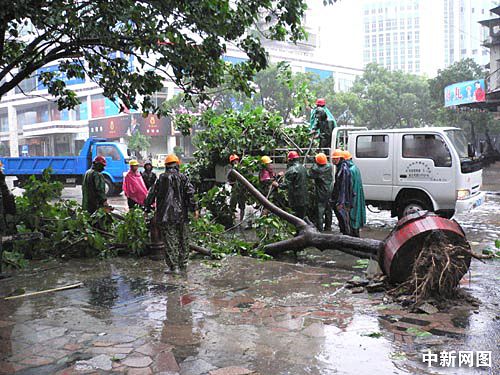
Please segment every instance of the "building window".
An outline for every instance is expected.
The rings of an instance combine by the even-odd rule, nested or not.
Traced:
[[[404,42],[405,40],[405,33],[401,32],[403,33],[400,33],[400,41]]]
[[[384,42],[384,38],[383,34],[380,34],[379,37],[379,45],[383,46]]]
[[[376,42],[376,35],[372,35],[372,48],[375,48],[377,43]]]
[[[370,40],[369,36],[365,36],[365,49],[367,46],[368,48],[370,44]]]
[[[482,13],[484,16],[484,9],[482,9]]]
[[[379,21],[379,31],[383,31],[383,21],[381,21],[383,20]]]
[[[472,50],[472,54],[475,55],[477,55],[477,51],[478,53],[477,49],[473,49],[475,50]]]
[[[386,44],[390,44],[390,34],[388,34],[390,33],[386,34]]]
[[[413,57],[413,49],[412,48],[408,48],[408,57]]]
[[[466,55],[467,51],[466,49],[462,49],[461,51],[461,55]]]
[[[384,52],[385,51],[381,50],[379,52],[379,57],[382,58],[384,57]]]
[[[391,30],[391,22],[390,20],[386,20],[386,30]]]
[[[411,18],[408,18],[407,21],[407,28],[410,29],[411,29],[413,25],[411,24],[413,23]]]
[[[8,114],[6,113],[4,114],[0,114],[0,132],[7,132],[9,131],[8,118]]]
[[[365,32],[368,33],[370,31],[369,26],[369,22],[365,22]]]
[[[364,15],[369,15],[369,10],[367,9],[364,10]]]
[[[415,47],[415,57],[417,58],[421,57],[419,55],[419,47]]]
[[[407,35],[407,39],[410,43],[412,40],[412,35],[413,34],[409,33]]]
[[[410,73],[413,69],[413,64],[414,63],[410,62],[408,64],[408,71],[410,71]]]
[[[415,72],[419,73],[420,71],[420,64],[419,62],[415,62]]]
[[[405,20],[404,19],[400,19],[400,28],[403,29],[404,29],[405,24]]]
[[[471,10],[471,13],[474,13],[475,11],[475,9],[473,7]]]
[[[389,149],[389,140],[387,135],[370,135],[368,136],[358,136],[356,139],[356,158],[387,158]]]
[[[372,22],[372,32],[376,32],[376,22]]]
[[[365,50],[364,53],[364,62],[365,62],[369,61],[370,57],[370,52],[369,50]]]
[[[37,80],[35,75],[32,76],[21,81],[15,88],[15,93],[18,94],[23,93],[27,93],[37,89]]]
[[[419,33],[420,32],[416,31],[414,37],[415,42],[419,42]]]

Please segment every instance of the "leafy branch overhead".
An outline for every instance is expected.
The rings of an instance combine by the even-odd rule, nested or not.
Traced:
[[[159,111],[149,95],[162,89],[164,79],[170,79],[190,96],[194,94],[201,100],[206,99],[205,89],[218,87],[225,83],[250,95],[251,87],[249,83],[256,72],[268,66],[267,55],[254,30],[258,30],[261,37],[277,40],[299,40],[306,36],[300,22],[307,7],[305,0],[207,0],[193,1],[175,0],[157,1],[115,0],[18,0],[0,8],[0,98],[30,76],[39,73],[39,79],[58,100],[59,108],[72,108],[79,103],[76,93],[67,87],[62,77],[83,79],[86,75],[104,89],[104,95],[109,98],[119,98],[124,107],[137,109],[141,103],[143,111]],[[235,45],[248,56],[248,61],[235,65],[227,64],[220,58],[226,53],[228,44]],[[39,71],[45,64],[58,63],[59,71]],[[139,64],[132,68],[132,58]]]

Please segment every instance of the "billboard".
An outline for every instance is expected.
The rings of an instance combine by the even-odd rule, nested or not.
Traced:
[[[444,93],[445,107],[456,106],[464,104],[469,104],[479,102],[485,102],[486,98],[485,83],[484,79],[475,80],[462,82],[451,85],[445,87]]]
[[[155,115],[149,115],[145,118],[140,114],[122,114],[122,115],[107,117],[89,121],[89,130],[90,136],[109,138],[121,138],[130,136],[137,131],[144,135],[151,136],[164,136],[171,135],[171,122],[170,118],[164,117],[159,118]]]

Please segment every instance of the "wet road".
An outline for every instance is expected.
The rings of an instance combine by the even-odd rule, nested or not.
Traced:
[[[28,293],[83,281],[83,288],[0,302],[0,373],[36,374],[111,373],[146,374],[156,373],[193,375],[258,373],[267,375],[336,374],[500,374],[500,298],[500,261],[472,262],[470,274],[463,279],[462,287],[482,303],[477,307],[459,307],[430,315],[410,313],[385,302],[383,293],[353,294],[344,287],[347,280],[363,276],[363,269],[355,268],[356,258],[334,251],[322,252],[311,250],[300,254],[298,262],[288,260],[264,262],[242,257],[230,257],[218,262],[199,259],[191,261],[187,278],[174,278],[163,273],[163,263],[147,259],[73,260],[66,262],[33,262],[30,268],[9,279],[0,281],[0,295],[4,296],[22,286]],[[500,179],[490,178],[484,182],[491,192],[486,202],[472,213],[457,217],[473,247],[478,250],[493,246],[494,240],[500,238],[500,193]],[[492,351],[493,368],[463,368],[429,367],[422,363],[422,353],[429,350],[436,354],[442,351]],[[362,236],[383,239],[396,222],[386,212],[368,214],[369,225]],[[126,203],[123,198],[114,198],[111,203],[120,210],[125,210]],[[77,197],[80,189],[65,189],[64,197]]]

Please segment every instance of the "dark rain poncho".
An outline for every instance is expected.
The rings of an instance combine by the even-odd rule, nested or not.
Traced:
[[[284,177],[284,181],[281,187],[287,189],[288,195],[288,199],[290,207],[295,210],[295,207],[306,207],[308,202],[307,175],[307,171],[305,167],[296,160],[292,160],[294,161],[289,162]]]
[[[167,167],[165,172],[161,174],[149,192],[145,202],[146,207],[150,207],[156,201],[156,208],[155,215],[156,223],[175,224],[181,224],[189,221],[188,211],[196,211],[196,203],[194,197],[194,188],[187,177],[179,171],[177,167],[171,168]]]
[[[358,167],[351,161],[353,160],[349,160],[346,162],[349,167],[351,173],[352,191],[353,192],[352,207],[350,213],[350,220],[351,228],[355,229],[359,229],[363,227],[366,222],[366,212],[364,192],[362,182],[361,174]]]
[[[107,201],[105,190],[105,180],[103,175],[93,167],[85,173],[83,178],[82,187],[82,208],[91,214],[98,210],[98,208],[104,207],[104,203]]]
[[[333,173],[331,164],[322,165],[314,164],[308,172],[308,176],[313,179],[315,183],[315,187],[316,195],[318,202],[321,201],[329,200],[333,189]]]

